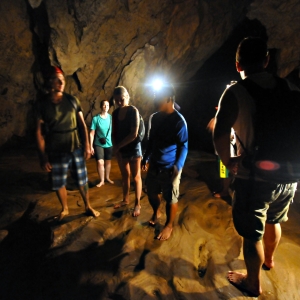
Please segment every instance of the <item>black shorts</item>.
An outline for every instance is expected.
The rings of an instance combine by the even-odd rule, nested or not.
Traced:
[[[106,148],[105,148],[98,146],[95,145],[94,147],[95,155],[95,159],[98,160],[111,160],[112,156],[112,147]]]

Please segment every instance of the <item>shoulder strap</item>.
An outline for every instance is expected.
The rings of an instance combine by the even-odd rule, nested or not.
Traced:
[[[68,100],[69,100],[76,112],[78,112],[78,107],[76,99],[72,95],[65,93],[64,94]]]

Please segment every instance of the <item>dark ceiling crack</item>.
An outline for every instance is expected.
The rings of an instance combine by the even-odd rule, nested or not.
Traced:
[[[139,30],[137,30],[136,34],[124,48],[124,53],[123,57],[117,65],[108,76],[106,80],[104,82],[102,86],[102,88],[105,92],[105,86],[112,74],[118,70],[118,69],[123,62],[126,56],[127,55],[126,50],[129,46],[138,36]],[[116,83],[117,84],[119,83],[120,77],[122,73],[121,71],[120,74],[120,75]],[[126,65],[126,66],[130,64],[131,60],[129,60],[129,61]],[[123,71],[124,67],[122,70]]]

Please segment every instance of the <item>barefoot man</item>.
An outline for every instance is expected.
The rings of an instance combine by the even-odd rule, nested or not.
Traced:
[[[142,169],[146,171],[146,162],[150,159],[146,182],[149,201],[153,209],[153,215],[148,224],[154,226],[161,214],[159,209],[161,202],[161,191],[166,203],[166,212],[167,218],[164,228],[156,238],[160,240],[167,240],[172,233],[174,220],[177,212],[179,191],[179,187],[182,169],[188,152],[188,134],[186,122],[184,118],[174,107],[175,95],[173,86],[169,84],[164,84],[161,89],[155,92],[155,101],[157,101],[159,112],[155,113],[152,118],[150,134],[148,145],[142,161]]]
[[[272,129],[265,135],[267,126],[258,126],[259,122],[265,120],[272,126],[276,123],[283,127],[283,117],[272,120],[267,119],[273,114],[268,113],[271,109],[276,110],[277,105],[275,93],[270,93],[279,89],[283,90],[276,77],[264,71],[269,61],[269,57],[266,43],[261,38],[246,38],[239,45],[236,55],[236,68],[243,80],[227,88],[221,97],[214,130],[214,139],[215,147],[223,163],[230,171],[236,175],[235,182],[235,196],[233,202],[233,222],[238,233],[244,238],[243,245],[243,251],[247,274],[229,271],[227,277],[230,283],[250,296],[256,297],[262,293],[261,282],[261,271],[262,267],[270,269],[274,267],[274,253],[281,238],[281,228],[280,223],[286,221],[289,206],[294,196],[296,185],[293,181],[285,184],[278,179],[274,181],[261,176],[254,168],[258,165],[253,163],[253,157],[257,156],[265,140],[272,135]],[[230,158],[230,136],[232,126],[236,133],[239,158]],[[273,146],[268,145],[267,152],[278,149],[279,142]],[[280,110],[283,110],[285,99],[280,99]],[[273,95],[270,100],[264,94]],[[263,104],[266,109],[266,113],[261,109]],[[252,89],[246,87],[250,82]],[[264,96],[259,102],[259,95]],[[265,103],[271,103],[267,107]]]
[[[66,184],[68,169],[71,165],[76,173],[76,178],[80,193],[85,204],[85,209],[87,214],[96,217],[101,214],[92,208],[89,201],[89,197],[87,173],[85,162],[90,156],[90,148],[87,130],[79,100],[76,98],[64,93],[65,81],[62,69],[52,66],[45,76],[46,88],[49,91],[45,98],[40,101],[37,112],[37,125],[36,134],[41,166],[44,171],[51,172],[52,180],[52,187],[56,192],[58,198],[62,206],[62,210],[57,218],[59,221],[69,214],[67,198]],[[79,138],[81,132],[82,145]]]

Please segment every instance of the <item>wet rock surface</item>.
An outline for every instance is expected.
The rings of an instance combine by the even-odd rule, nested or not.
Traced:
[[[2,240],[0,244],[0,299],[232,299],[243,299],[247,297],[226,281],[226,272],[231,269],[244,271],[245,267],[241,249],[242,240],[235,231],[231,217],[231,206],[223,200],[212,198],[210,190],[203,181],[209,178],[208,186],[215,186],[217,177],[214,171],[214,156],[191,151],[182,176],[181,193],[175,227],[170,239],[164,243],[154,238],[165,223],[164,213],[154,228],[147,225],[152,213],[146,194],[143,194],[141,215],[137,218],[131,217],[135,195],[132,190],[128,207],[115,210],[112,204],[121,200],[121,177],[115,160],[113,160],[111,177],[115,182],[114,186],[107,183],[102,187],[97,189],[98,177],[94,160],[88,160],[91,204],[102,213],[96,220],[84,215],[83,205],[78,191],[74,189],[72,181],[68,185],[68,201],[71,213],[59,224],[52,219],[61,209],[55,194],[47,189],[47,175],[40,171],[35,154],[31,149],[25,151],[6,154],[0,159],[1,175],[5,171],[8,176],[14,172],[19,174],[18,183],[13,190],[16,196],[16,206],[10,205],[10,213],[18,217],[3,219],[0,234]],[[288,222],[283,225],[283,237],[275,257],[276,266],[272,271],[262,271],[262,281],[263,293],[258,299],[297,299],[300,295],[298,276],[300,269],[298,254],[300,250],[299,228],[300,212],[300,204],[297,195],[295,203],[291,207]],[[6,182],[7,190],[2,189],[1,200],[9,195],[13,181],[11,176]],[[20,212],[18,201],[19,193],[26,199],[27,206]],[[8,201],[14,202],[12,195]]]

